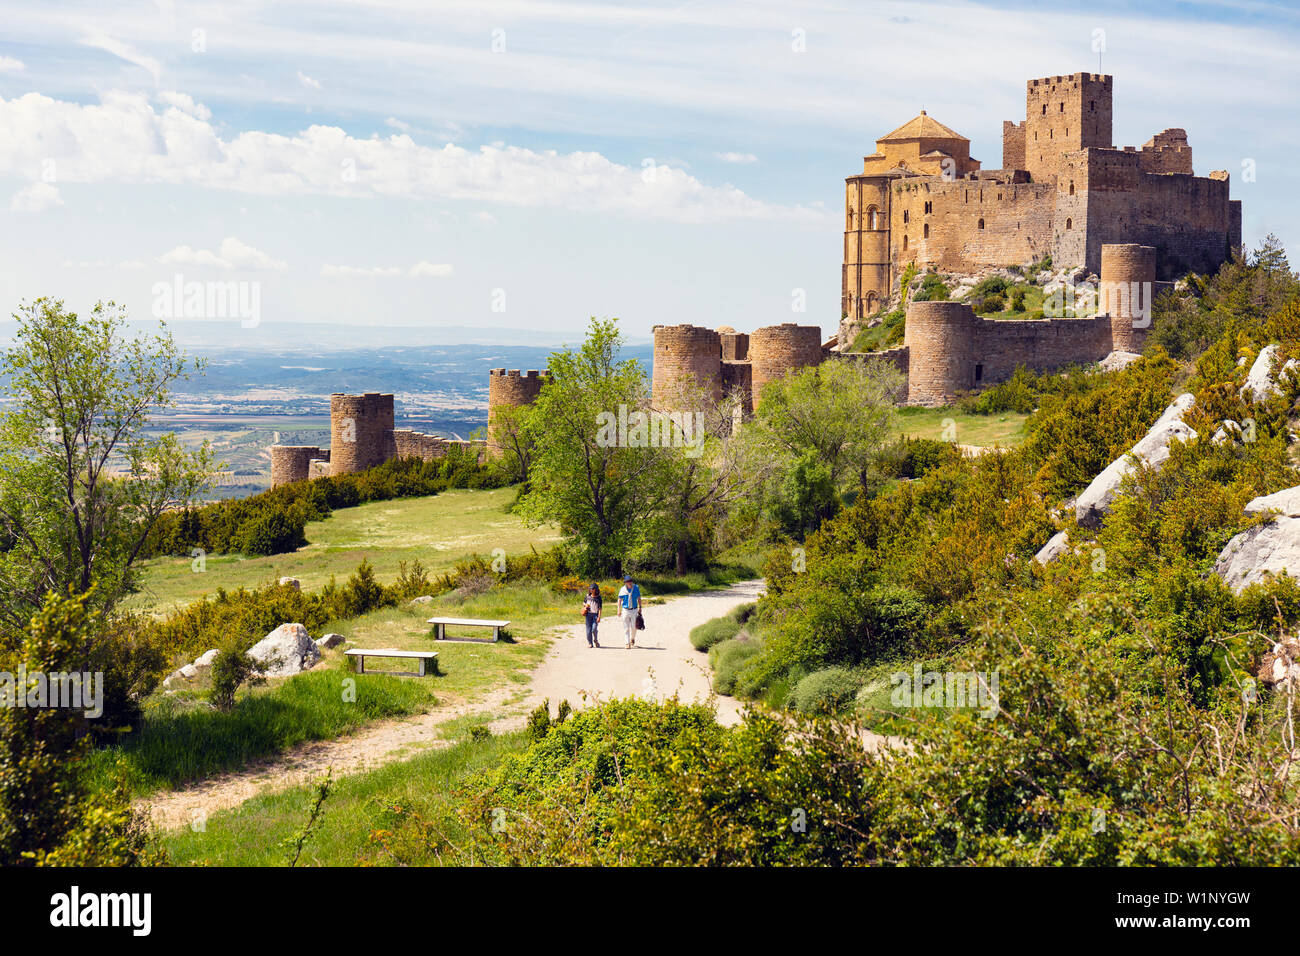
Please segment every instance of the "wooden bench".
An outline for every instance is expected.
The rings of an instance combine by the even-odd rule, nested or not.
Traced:
[[[464,619],[445,617],[433,617],[426,622],[434,627],[434,635],[436,640],[446,640],[445,628],[449,625],[458,626],[483,627],[490,627],[493,631],[492,642],[499,640],[500,630],[506,627],[512,622],[505,620]],[[481,641],[486,642],[486,639],[470,638],[460,638],[460,640]]]
[[[413,650],[383,649],[351,649],[344,651],[345,655],[355,660],[354,667],[357,673],[366,673],[364,662],[366,657],[374,657],[408,659],[417,660],[419,667],[417,676],[426,677],[428,665],[432,663],[436,666],[437,652]]]

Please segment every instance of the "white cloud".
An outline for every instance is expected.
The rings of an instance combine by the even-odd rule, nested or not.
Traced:
[[[265,195],[315,194],[398,199],[459,199],[693,222],[759,219],[801,220],[824,224],[827,215],[803,206],[775,205],[756,200],[732,185],[708,185],[683,170],[660,164],[648,169],[620,164],[595,151],[556,152],[496,144],[472,150],[450,144],[440,147],[420,146],[405,134],[359,139],[334,126],[312,126],[294,135],[248,130],[226,139],[196,106],[188,113],[177,107],[158,112],[145,95],[117,91],[105,94],[100,103],[85,105],[31,93],[9,100],[0,99],[0,175],[26,176],[45,159],[54,159],[64,182],[163,183],[197,185]]]
[[[26,65],[20,60],[16,58],[0,55],[0,73],[6,72],[15,73],[26,71]]]
[[[163,91],[156,96],[159,101],[177,109],[186,114],[205,121],[211,118],[211,110],[203,104],[197,102],[189,95],[171,91]]]
[[[125,43],[105,34],[94,34],[85,38],[81,41],[82,45],[103,50],[127,62],[131,63],[144,69],[151,74],[155,86],[159,83],[161,72],[161,65],[158,60],[141,53]]]
[[[385,124],[400,131],[410,133],[413,129],[411,124],[392,116],[385,118]]]
[[[322,90],[322,84],[317,80],[309,76],[302,71],[298,71],[297,76],[298,80],[303,86],[317,90]]]
[[[63,205],[63,201],[56,186],[43,182],[35,182],[17,191],[11,198],[9,207],[11,211],[18,212],[38,213],[54,207]]]
[[[287,263],[276,259],[234,237],[226,237],[222,242],[218,251],[195,249],[187,245],[181,245],[158,257],[157,262],[168,265],[189,266],[256,271],[282,271],[287,269]]]
[[[723,162],[737,164],[750,164],[758,161],[757,156],[751,153],[728,152],[716,153],[716,158]]]
[[[447,277],[453,275],[453,267],[449,264],[437,264],[421,261],[411,267],[409,274],[414,277]]]
[[[449,264],[437,264],[421,261],[406,269],[399,267],[359,267],[327,264],[322,267],[320,275],[331,277],[353,277],[388,278],[405,276],[412,277],[447,277],[453,275],[453,267]]]

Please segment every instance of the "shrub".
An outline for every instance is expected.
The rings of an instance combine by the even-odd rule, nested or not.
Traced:
[[[245,683],[259,684],[264,682],[264,678],[259,677],[256,663],[251,659],[238,641],[229,641],[219,651],[212,664],[210,677],[211,685],[209,699],[217,710],[227,712],[233,708],[237,689]]]
[[[737,679],[742,666],[761,651],[762,643],[753,636],[746,634],[737,636],[714,645],[709,651],[710,661],[714,671],[714,690],[721,694],[733,694],[736,689]]]
[[[998,294],[993,294],[984,296],[979,299],[974,311],[983,314],[1000,312],[1005,309],[1005,301],[1002,295]]]
[[[790,702],[794,708],[806,714],[835,713],[853,700],[862,684],[862,677],[852,669],[840,666],[833,666],[816,671],[799,681],[790,696]]]
[[[739,605],[730,612],[731,617],[741,625],[746,624],[753,616],[757,608],[757,602],[748,602],[743,604]]]
[[[300,514],[271,511],[254,516],[241,526],[238,548],[244,555],[273,555],[291,552],[307,543],[304,531],[307,520]]]
[[[735,637],[740,632],[742,625],[731,613],[708,621],[694,628],[690,633],[691,644],[698,650],[707,651],[715,645]]]

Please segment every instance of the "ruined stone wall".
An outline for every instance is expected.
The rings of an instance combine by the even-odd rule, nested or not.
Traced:
[[[329,461],[325,459],[313,459],[309,465],[309,472],[308,477],[313,480],[322,477],[328,477],[331,473],[331,466]]]
[[[721,357],[723,362],[743,362],[748,360],[749,335],[745,333],[739,333],[732,330],[725,331],[719,328],[721,344]]]
[[[753,405],[757,406],[764,386],[769,382],[805,367],[819,364],[823,360],[820,326],[803,326],[790,323],[756,329],[751,335],[750,352]]]
[[[1102,246],[1098,309],[1100,313],[1109,315],[1111,348],[1140,353],[1144,346],[1151,319],[1151,301],[1155,293],[1156,265],[1156,251],[1154,247],[1135,244],[1107,244]]]
[[[1023,184],[968,180],[942,181],[917,178],[893,182],[891,234],[896,238],[894,268],[898,273],[913,260],[922,269],[932,266],[940,271],[973,272],[985,267],[1020,263],[1040,258],[1052,249],[1053,214],[1056,189],[1052,184]]]
[[[331,473],[335,475],[354,473],[375,466],[395,457],[396,451],[393,435],[394,425],[394,398],[392,394],[368,393],[359,396],[336,393],[331,396]]]
[[[1007,170],[1025,170],[1025,138],[1026,128],[1024,122],[1003,121],[1003,138],[1002,167]]]
[[[1106,316],[1081,319],[1029,320],[987,320],[978,318],[968,305],[954,302],[918,302],[908,306],[905,331],[905,345],[908,351],[908,403],[929,406],[949,405],[962,392],[1007,379],[1019,364],[1041,372],[1076,362],[1095,362],[1110,352],[1110,319]]]
[[[685,324],[672,326],[655,326],[654,331],[654,350],[652,388],[652,403],[656,410],[674,410],[680,402],[680,391],[684,386],[701,388],[715,400],[722,394],[722,347],[720,333],[706,328]]]
[[[1026,90],[1025,167],[1036,182],[1055,181],[1066,153],[1090,147],[1107,148],[1112,147],[1112,77],[1088,72],[1028,80]]]
[[[315,446],[295,446],[273,445],[269,449],[271,468],[271,484],[273,488],[283,484],[299,481],[308,480],[311,476],[310,472],[313,459],[328,459],[329,453]]]
[[[1212,272],[1228,257],[1228,248],[1240,242],[1240,205],[1229,200],[1229,181],[1225,178],[1143,173],[1136,150],[1088,150],[1086,155],[1087,199],[1087,266],[1093,271],[1099,270],[1102,244],[1129,243],[1153,246],[1157,248],[1157,274],[1160,279],[1174,279],[1187,271]]]
[[[490,369],[489,374],[489,396],[487,449],[490,455],[497,456],[504,453],[497,440],[496,413],[502,409],[518,407],[530,404],[538,397],[547,377],[548,372],[535,370],[526,371],[501,369]]]
[[[752,414],[754,406],[752,384],[752,364],[748,361],[732,361],[724,360],[721,364],[721,373],[722,387],[728,394],[737,389],[742,393],[742,408],[746,415]]]

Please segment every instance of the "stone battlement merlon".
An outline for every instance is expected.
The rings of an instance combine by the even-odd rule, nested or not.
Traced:
[[[1041,85],[1058,84],[1065,82],[1081,82],[1099,83],[1105,85],[1110,85],[1113,79],[1112,75],[1107,74],[1078,72],[1073,74],[1052,76],[1031,79],[1026,83],[1030,87],[1036,87]]]

